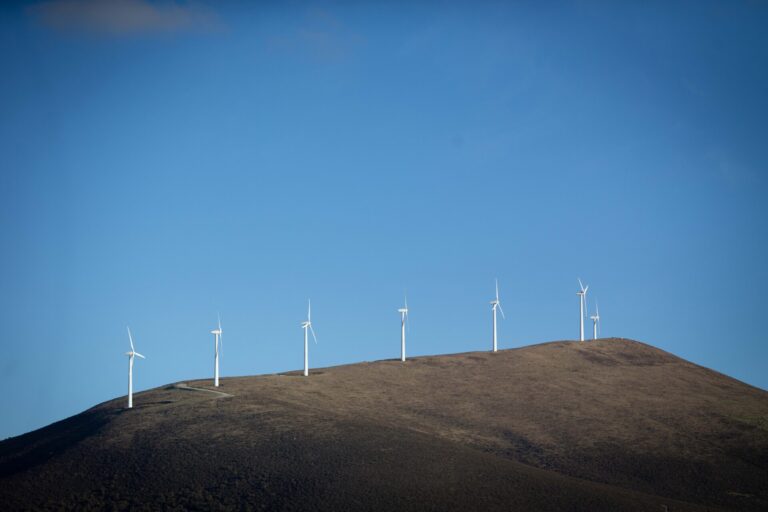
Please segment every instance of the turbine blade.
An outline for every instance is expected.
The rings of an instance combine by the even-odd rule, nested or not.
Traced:
[[[317,344],[317,340],[316,335],[313,328],[312,327],[310,323],[309,328],[312,334],[315,344]]]
[[[501,313],[503,319],[505,319],[505,317],[500,301],[498,304],[498,307]]]
[[[220,313],[217,313],[218,323],[218,330],[221,331],[222,331],[221,324]]]
[[[145,359],[147,358],[143,355],[139,353],[135,352],[134,351],[134,355],[143,359]]]
[[[584,291],[584,287],[580,279],[581,278],[577,278],[580,286],[580,288],[582,292]]]
[[[499,294],[498,283],[498,279],[495,280],[496,296],[496,300],[498,303],[499,299]]]
[[[131,333],[130,329],[127,325],[128,336],[129,334],[129,340],[132,352],[135,351]]]
[[[311,322],[311,299],[308,299],[308,312],[307,321],[310,322]]]

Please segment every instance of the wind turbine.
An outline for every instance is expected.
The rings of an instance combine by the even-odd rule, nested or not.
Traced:
[[[585,288],[579,277],[578,281],[580,286],[580,291],[576,292],[580,297],[580,341],[584,341],[584,319],[586,314],[585,310],[586,300],[586,294],[589,286],[588,284]]]
[[[223,343],[223,333],[220,319],[220,315],[218,315],[218,325],[217,329],[210,331],[214,335],[215,343],[214,374],[214,386],[219,388],[219,357],[220,347]]]
[[[311,331],[315,343],[317,343],[316,335],[312,327],[311,318],[311,302],[308,298],[308,311],[307,320],[301,323],[301,326],[304,330],[304,376],[308,376],[308,331]]]
[[[128,388],[128,408],[133,408],[132,392],[133,388],[132,383],[132,372],[134,361],[134,356],[137,356],[145,360],[145,356],[142,355],[135,351],[131,333],[131,332],[128,326],[127,328],[131,350],[125,353],[129,358]]]
[[[407,295],[405,298],[405,304],[404,308],[397,309],[401,316],[401,361],[406,361],[405,346],[405,340],[406,324],[408,317]]]
[[[599,312],[599,308],[597,302],[596,303],[596,314],[590,317],[593,321],[593,339],[596,340],[598,335],[599,325],[600,319]]]
[[[490,301],[491,306],[492,304],[493,334],[493,352],[497,352],[497,320],[496,313],[497,307],[501,313],[503,319],[505,319],[503,311],[499,299],[498,281],[496,278],[496,295],[494,300]]]

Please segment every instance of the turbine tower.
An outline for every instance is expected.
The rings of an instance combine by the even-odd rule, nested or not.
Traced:
[[[599,308],[597,302],[596,303],[596,314],[590,317],[593,321],[593,339],[596,340],[598,335],[600,318],[599,313]]]
[[[490,303],[492,306],[492,323],[493,327],[492,330],[493,346],[492,351],[497,353],[497,319],[496,312],[498,308],[501,313],[503,319],[505,319],[503,311],[499,300],[498,281],[496,278],[496,295],[494,300],[490,301]]]
[[[577,292],[580,298],[580,341],[584,341],[584,321],[586,313],[585,309],[586,303],[586,294],[589,286],[588,284],[585,288],[579,277],[578,281],[580,286],[580,291]]]
[[[214,386],[219,388],[219,357],[220,347],[223,343],[223,333],[220,319],[220,315],[218,315],[218,328],[211,331],[210,330],[211,334],[214,334],[215,347],[214,366]]]
[[[406,361],[405,345],[405,341],[406,323],[408,319],[408,315],[407,296],[405,298],[405,304],[404,308],[397,309],[401,316],[401,361]]]
[[[308,298],[308,311],[307,320],[301,323],[301,326],[304,330],[304,376],[308,376],[308,331],[311,331],[315,343],[317,343],[316,335],[312,327],[311,318],[311,302]]]
[[[127,328],[131,350],[125,353],[129,358],[128,386],[128,408],[132,408],[133,406],[132,394],[133,390],[132,381],[132,372],[134,361],[134,356],[137,356],[145,360],[145,356],[142,355],[135,351],[131,333],[131,332],[128,326]]]

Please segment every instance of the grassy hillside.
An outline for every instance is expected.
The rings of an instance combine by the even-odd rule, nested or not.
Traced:
[[[134,395],[135,409],[123,410],[124,399],[104,403],[72,418],[0,443],[0,500],[6,510],[33,508],[180,509],[353,510],[768,510],[768,393],[641,343],[616,338],[591,342],[554,342],[491,354],[483,352],[357,364],[316,370],[306,379],[298,373],[223,379],[221,388],[229,397],[172,385]],[[210,389],[210,380],[188,381],[189,386]]]

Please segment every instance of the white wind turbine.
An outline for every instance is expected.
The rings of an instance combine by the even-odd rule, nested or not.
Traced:
[[[219,357],[220,347],[223,343],[223,331],[221,326],[220,315],[218,315],[218,325],[217,329],[210,331],[214,336],[215,345],[214,370],[214,386],[219,388]]]
[[[600,318],[599,313],[599,308],[597,302],[596,303],[596,314],[590,317],[593,321],[593,339],[596,340],[598,336]]]
[[[505,317],[499,299],[498,281],[496,278],[496,295],[494,300],[490,301],[490,303],[492,306],[492,320],[493,326],[492,330],[493,346],[493,352],[497,352],[497,320],[496,313],[497,307],[501,313],[503,320]]]
[[[307,320],[301,323],[301,326],[304,330],[304,370],[303,375],[308,377],[308,331],[311,331],[315,343],[317,343],[316,335],[312,327],[311,318],[311,302],[308,298],[308,311]]]
[[[584,321],[586,314],[585,308],[586,304],[586,296],[589,285],[588,284],[585,288],[579,277],[578,281],[580,286],[580,291],[576,292],[580,297],[580,341],[584,341]]]
[[[128,326],[127,328],[131,350],[125,353],[129,358],[128,388],[128,408],[132,408],[133,406],[132,394],[133,390],[132,381],[132,372],[134,361],[134,356],[137,356],[145,360],[145,356],[142,355],[135,351],[131,333],[131,332]]]
[[[407,295],[405,298],[405,304],[404,308],[397,309],[401,316],[401,361],[406,361],[405,345],[405,341],[406,323],[408,320],[408,316]]]

